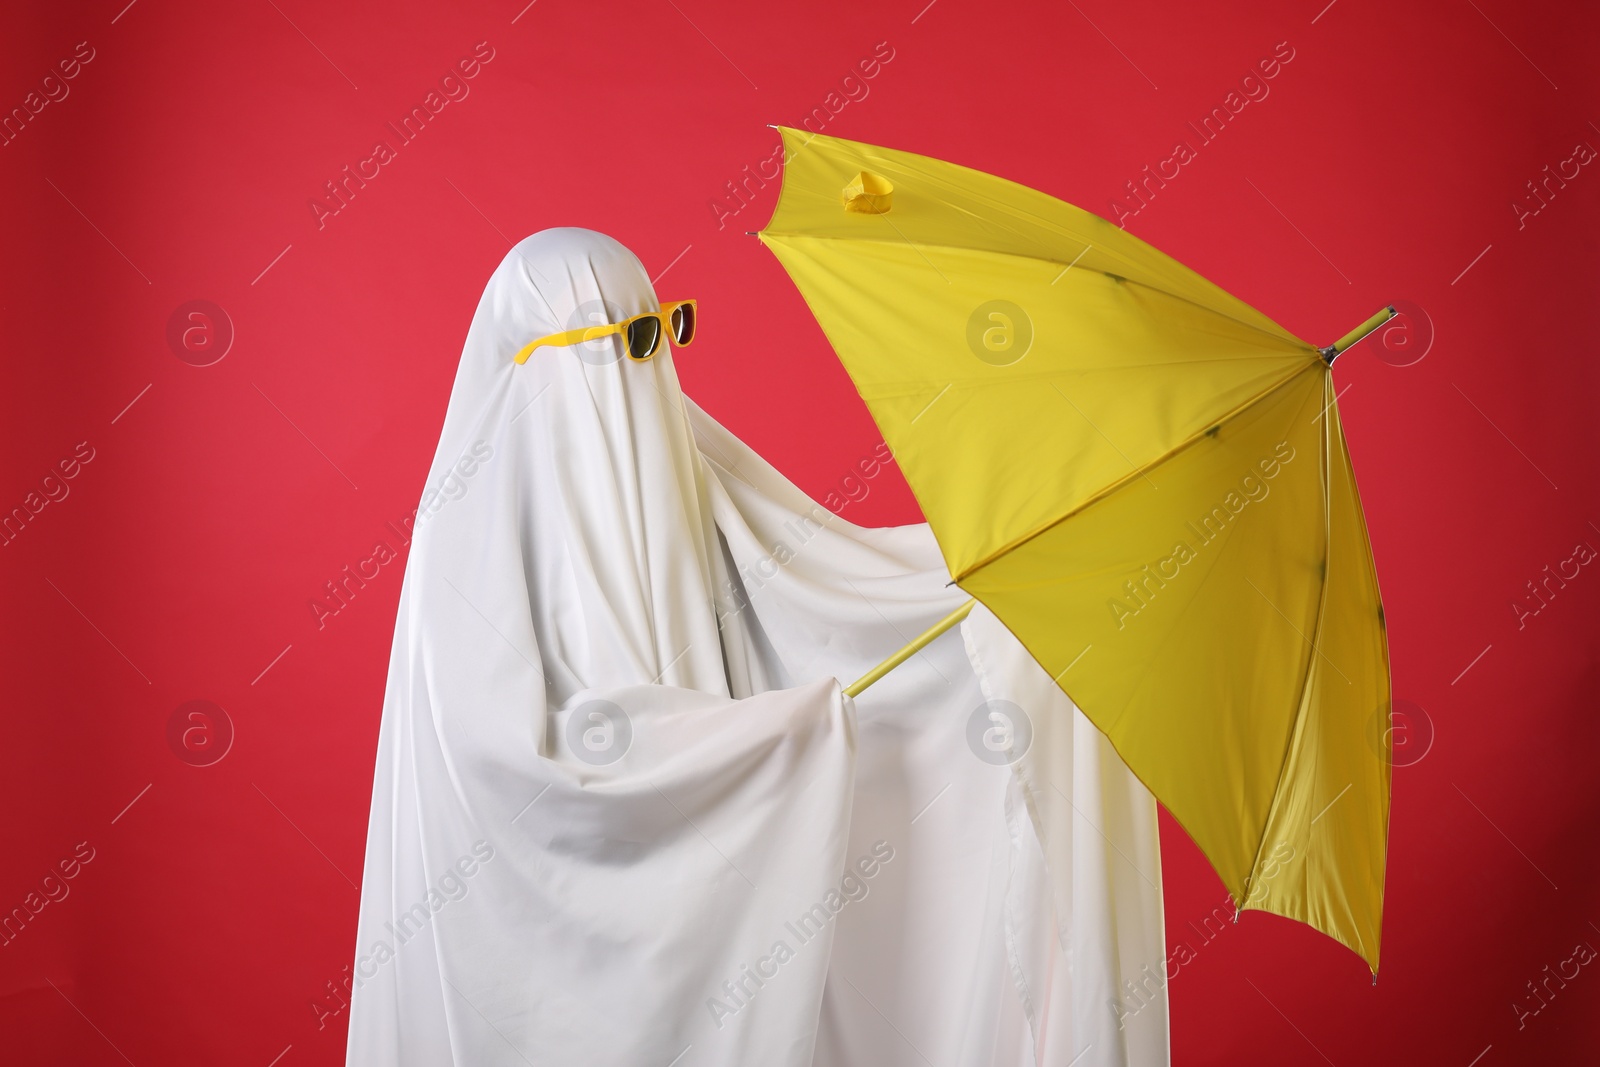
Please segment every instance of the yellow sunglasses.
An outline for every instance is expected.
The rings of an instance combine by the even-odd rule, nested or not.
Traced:
[[[669,335],[676,346],[688,346],[694,339],[697,315],[697,300],[665,302],[659,311],[640,314],[617,323],[578,328],[542,337],[531,342],[514,356],[515,363],[523,365],[537,348],[544,346],[569,346],[605,337],[619,335],[624,337],[629,358],[641,362],[649,360],[657,351],[663,334]]]

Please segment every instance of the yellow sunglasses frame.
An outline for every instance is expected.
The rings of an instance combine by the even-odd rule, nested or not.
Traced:
[[[626,338],[627,327],[641,319],[657,318],[660,327],[655,348],[645,357],[638,359],[628,353],[626,357],[635,362],[648,362],[660,349],[661,339],[672,337],[670,317],[672,313],[685,306],[690,308],[697,325],[698,312],[697,301],[692,299],[662,303],[660,311],[638,314],[618,323],[579,328],[553,334],[534,340],[517,352],[513,361],[519,365],[524,364],[536,348],[569,346],[601,338],[620,335]],[[689,342],[671,342],[679,347],[687,347],[693,340],[692,332]]]

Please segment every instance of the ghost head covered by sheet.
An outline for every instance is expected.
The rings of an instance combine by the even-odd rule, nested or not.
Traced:
[[[616,338],[537,349],[524,365],[512,359],[530,340],[659,308],[640,260],[612,238],[566,227],[540,232],[515,246],[491,276],[470,327],[418,514],[400,602],[379,736],[349,1015],[348,1063],[362,1066],[574,1063],[762,1065],[1045,1062],[1055,1049],[1097,1040],[1106,1051],[1082,1064],[1165,1063],[1165,999],[1129,1028],[1107,1002],[1141,959],[1162,960],[1153,805],[1092,730],[1081,735],[1070,705],[982,609],[854,705],[838,688],[960,603],[925,526],[861,530],[824,511],[681,395],[667,339],[651,360],[628,359]],[[1026,692],[1036,708],[1033,753],[1010,766],[975,758],[965,742],[968,714],[992,698]],[[1053,807],[1052,790],[1111,828],[1089,840]],[[1133,869],[1124,871],[1101,846],[1109,833]]]
[[[481,563],[493,586],[516,585],[516,596],[528,605],[534,643],[553,704],[586,686],[657,683],[727,695],[714,600],[723,578],[700,465],[669,352],[643,363],[628,359],[615,335],[575,346],[539,348],[523,366],[507,358],[532,339],[573,328],[617,321],[659,307],[649,279],[636,257],[619,243],[593,231],[562,227],[544,231],[518,245],[491,277],[470,330],[428,485],[438,494],[423,504],[417,552],[426,555],[462,527],[448,511],[469,493],[493,512],[494,529],[481,531],[473,546],[497,554]],[[497,457],[475,472],[473,459],[492,450]],[[519,557],[513,569],[499,552]]]

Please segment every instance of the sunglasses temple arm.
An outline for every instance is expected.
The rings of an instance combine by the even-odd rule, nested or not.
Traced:
[[[580,328],[541,338],[529,343],[515,355],[514,362],[520,365],[526,362],[537,348],[546,346],[557,347],[578,344],[608,336],[624,334],[624,327],[618,323],[601,326]]]

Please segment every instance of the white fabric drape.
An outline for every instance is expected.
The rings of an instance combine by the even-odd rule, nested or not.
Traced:
[[[1166,1004],[1154,982],[1165,966],[1154,803],[1104,741],[996,620],[982,609],[852,703],[838,688],[960,604],[927,526],[860,529],[819,507],[680,393],[669,349],[642,365],[624,358],[614,340],[539,351],[522,367],[510,358],[530,338],[658,307],[644,268],[621,244],[588,230],[555,228],[521,241],[491,277],[468,334],[407,564],[381,723],[356,950],[347,1062],[356,1067],[530,1064],[783,1065],[1166,1064]]]

